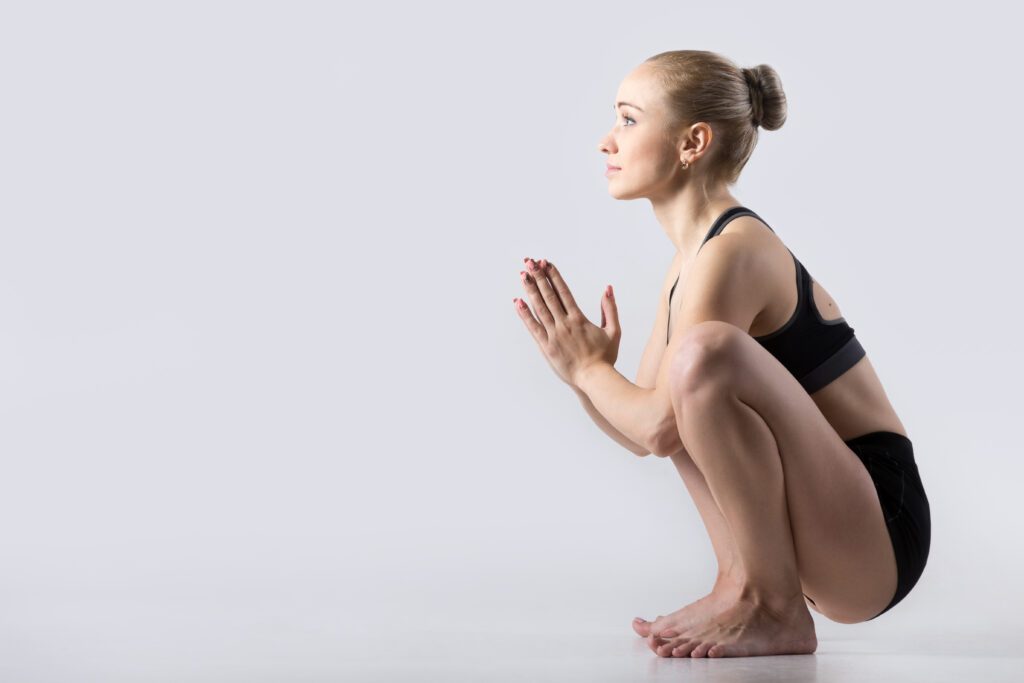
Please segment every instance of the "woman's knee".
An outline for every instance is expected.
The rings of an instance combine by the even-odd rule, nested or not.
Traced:
[[[669,376],[669,385],[674,404],[681,398],[695,393],[710,386],[720,386],[729,379],[730,374],[736,365],[734,361],[737,351],[735,331],[739,331],[736,327],[728,324],[712,325],[702,323],[688,331],[672,359]]]

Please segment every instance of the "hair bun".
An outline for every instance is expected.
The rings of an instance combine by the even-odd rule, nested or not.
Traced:
[[[751,121],[755,127],[760,127],[766,130],[776,130],[782,126],[786,119],[787,109],[786,100],[781,81],[777,73],[770,65],[762,64],[756,66],[742,69],[743,76],[747,84],[750,95],[751,115]]]
[[[752,108],[752,114],[751,118],[752,122],[755,127],[760,126],[764,116],[764,95],[763,84],[756,69],[752,68],[743,68],[742,71],[749,88]]]

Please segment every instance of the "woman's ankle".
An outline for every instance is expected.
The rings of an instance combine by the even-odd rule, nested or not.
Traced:
[[[717,575],[715,583],[713,588],[713,592],[724,593],[739,593],[742,589],[746,582],[744,576],[738,571],[734,571],[721,572]]]

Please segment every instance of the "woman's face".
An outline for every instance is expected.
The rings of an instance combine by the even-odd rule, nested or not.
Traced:
[[[654,196],[667,191],[681,180],[681,160],[666,127],[667,116],[662,103],[660,88],[654,76],[653,67],[641,65],[622,81],[615,100],[615,125],[600,141],[599,150],[607,154],[607,164],[620,169],[607,171],[609,193],[618,200]]]

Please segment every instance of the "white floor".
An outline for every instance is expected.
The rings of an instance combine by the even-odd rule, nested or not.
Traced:
[[[474,635],[450,633],[421,634],[413,639],[395,638],[387,648],[375,648],[363,658],[346,660],[340,680],[365,681],[554,681],[566,682],[725,681],[729,683],[786,681],[909,683],[918,681],[930,683],[975,681],[1018,683],[1024,680],[1024,653],[1020,638],[978,633],[940,638],[901,637],[898,641],[819,638],[819,650],[813,655],[707,659],[658,658],[641,638],[619,633],[560,635],[525,634],[496,636],[480,631]],[[319,680],[330,680],[327,671]]]
[[[875,683],[1024,682],[1024,629],[997,628],[995,619],[967,623],[970,613],[959,608],[932,614],[913,604],[914,611],[869,624],[840,625],[814,614],[820,648],[812,655],[706,659],[660,658],[628,626],[634,612],[602,607],[587,613],[534,610],[520,597],[512,596],[531,613],[498,617],[482,600],[475,606],[451,603],[448,609],[427,610],[410,599],[376,604],[318,598],[309,587],[303,592],[259,598],[254,594],[185,594],[152,596],[17,593],[0,590],[0,683],[91,681],[143,683],[166,682],[267,683],[420,681],[434,683],[519,681],[600,682],[682,681]]]

